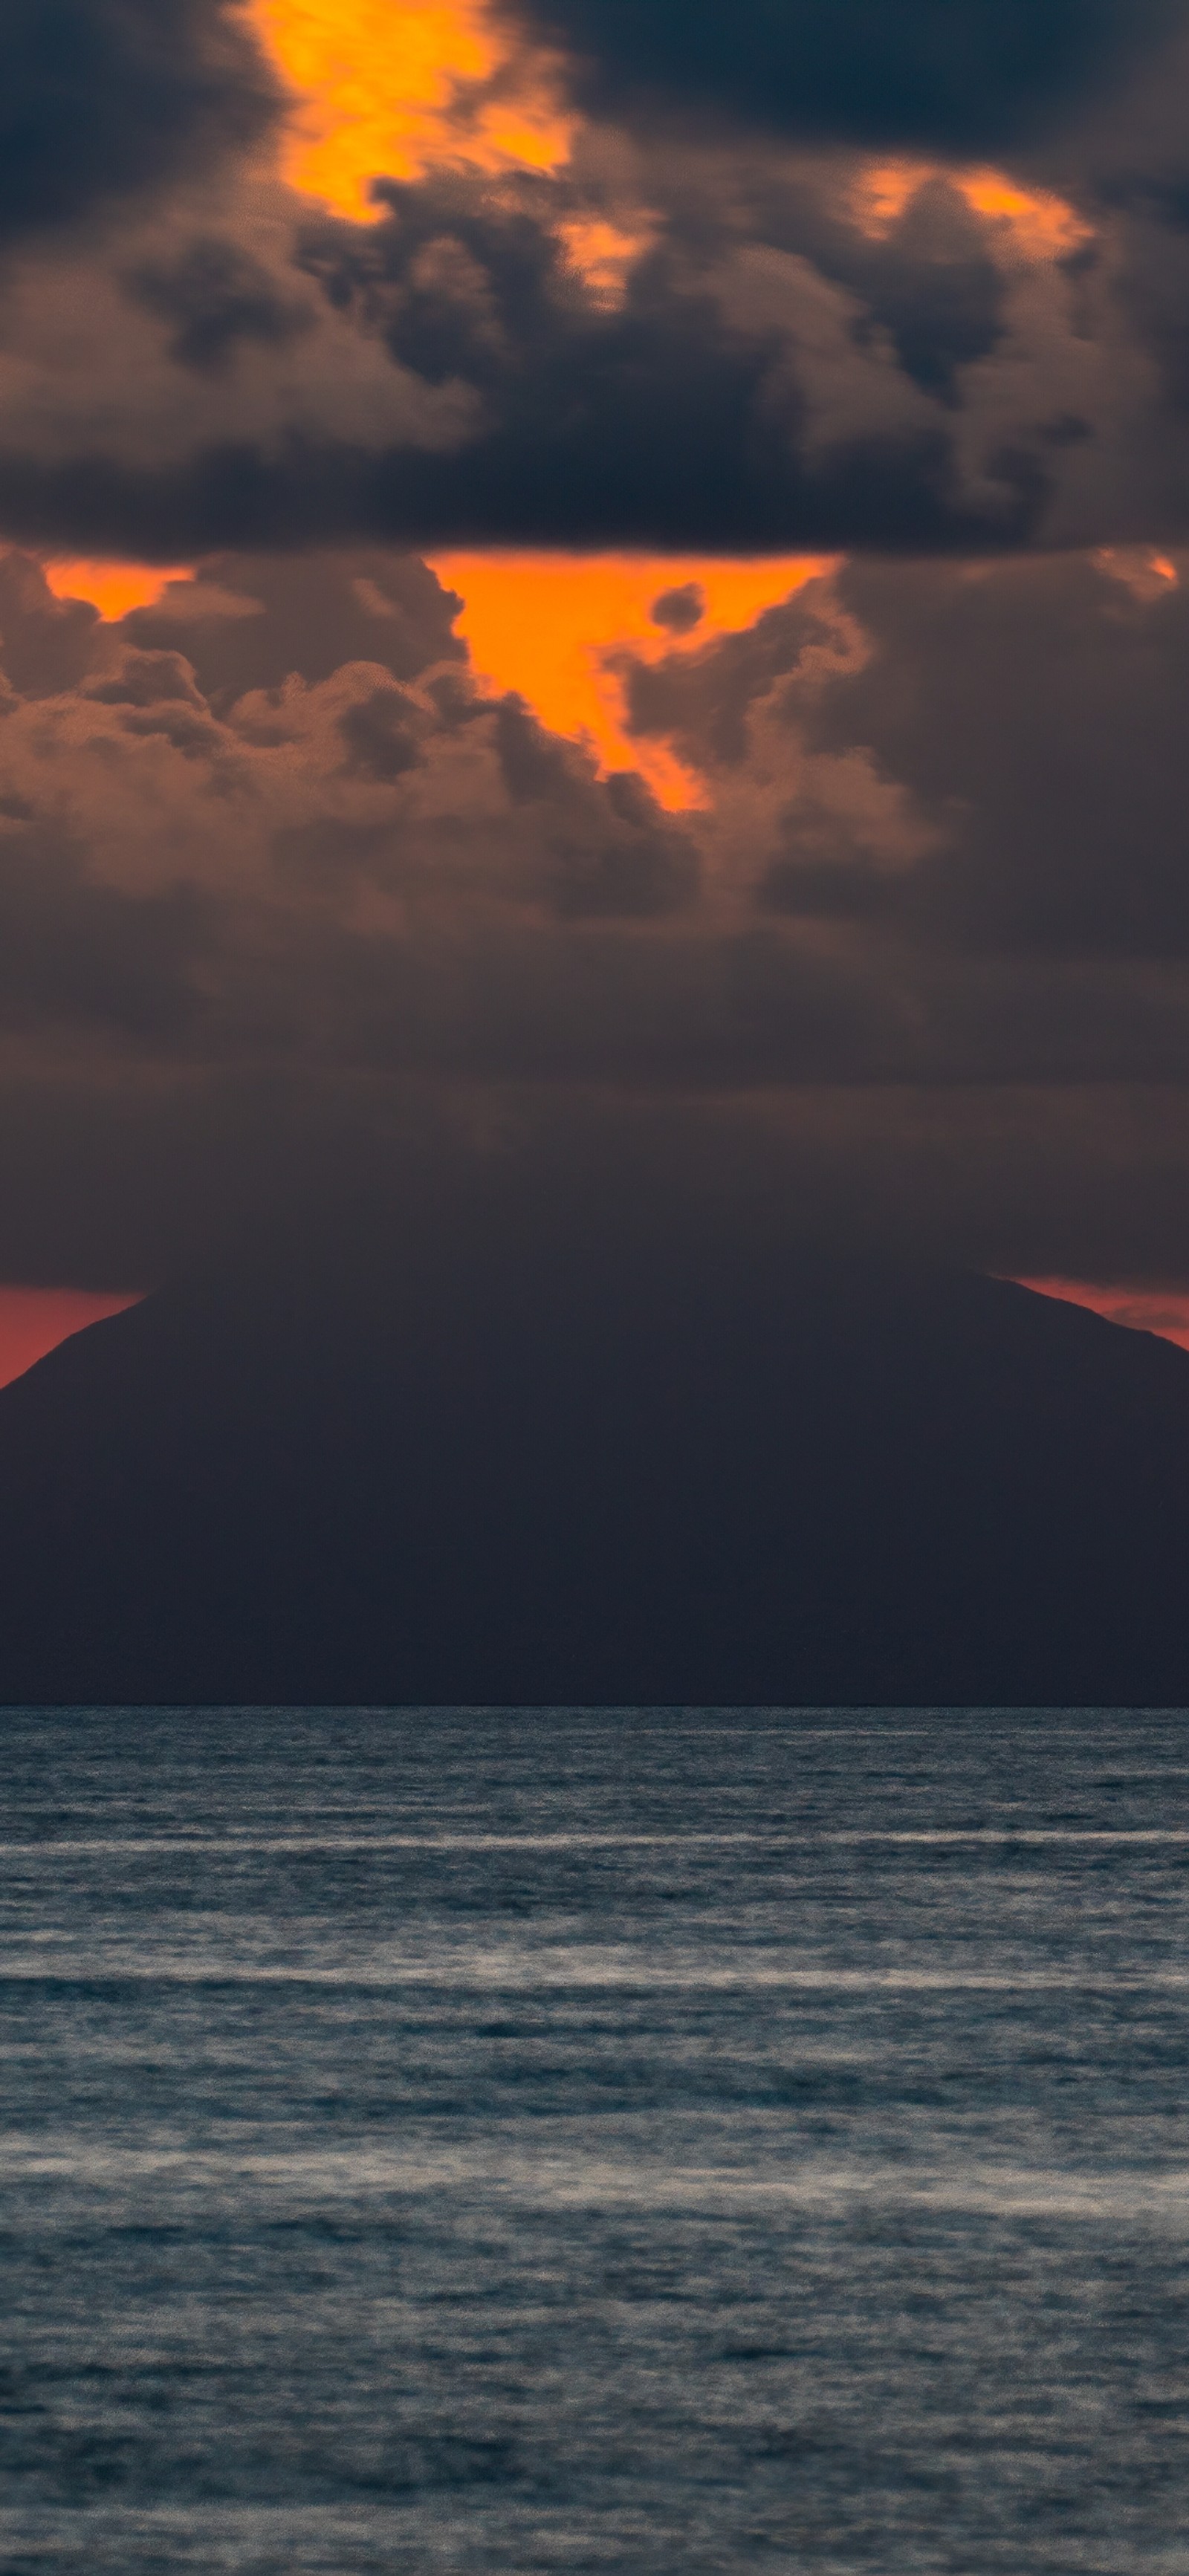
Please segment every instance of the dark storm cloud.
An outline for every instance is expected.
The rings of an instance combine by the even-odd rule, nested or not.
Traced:
[[[278,348],[309,327],[311,318],[304,305],[278,294],[275,283],[263,266],[226,239],[206,238],[191,242],[180,258],[169,264],[147,264],[128,277],[129,291],[170,327],[169,352],[180,365],[200,371],[226,369],[244,341]]]
[[[652,124],[731,119],[803,141],[928,150],[957,155],[1005,151],[1059,123],[1130,70],[1132,63],[1182,19],[1178,0],[741,0],[704,0],[692,8],[686,0],[506,0],[505,14],[564,55],[577,100],[596,115],[633,117]]]
[[[397,364],[433,384],[460,380],[477,391],[487,422],[452,456],[427,451],[380,464],[372,488],[378,527],[396,540],[448,531],[460,538],[687,545],[709,536],[723,549],[875,543],[908,549],[1021,541],[1044,499],[1042,449],[1004,459],[994,492],[964,495],[944,407],[913,399],[920,384],[948,387],[957,360],[987,353],[999,332],[998,280],[965,239],[951,260],[868,253],[861,296],[773,244],[770,264],[750,273],[727,226],[704,205],[696,260],[676,209],[672,230],[637,262],[617,310],[602,311],[576,290],[541,192],[526,190],[519,206],[469,181],[451,179],[383,190],[391,220],[364,235],[331,226],[308,230],[304,262],[335,304],[383,331]],[[815,436],[816,375],[844,382],[852,369],[857,397],[834,438]],[[884,344],[897,344],[902,376]]]
[[[766,209],[767,239],[743,238],[724,207],[682,205],[639,256],[613,309],[583,289],[560,230],[572,200],[548,181],[500,188],[458,173],[384,191],[388,219],[369,228],[308,220],[289,282],[201,244],[125,277],[135,305],[159,318],[162,340],[122,348],[102,434],[87,427],[107,349],[64,410],[61,436],[22,443],[13,410],[0,431],[0,519],[14,534],[49,544],[153,556],[350,541],[361,533],[393,543],[496,542],[753,550],[868,546],[898,552],[1014,547],[1033,539],[1089,424],[1071,425],[1069,374],[1088,364],[1060,278],[1043,283],[1044,314],[1027,312],[966,207],[944,186],[926,186],[879,241],[797,191]],[[166,424],[151,447],[130,414],[125,458],[110,425],[134,382]],[[281,364],[291,371],[265,435],[258,428],[262,384]],[[205,414],[177,400],[175,369],[203,371]],[[340,391],[355,361],[364,369],[357,395]],[[1118,515],[1118,494],[1108,493],[1095,515]],[[408,425],[385,439],[385,414]],[[994,370],[1003,349],[1005,407]]]
[[[38,547],[154,558],[305,545],[495,543],[740,552],[843,549],[950,554],[1177,536],[1189,526],[1183,235],[1139,201],[1087,216],[1044,201],[1032,227],[974,203],[959,172],[920,171],[882,208],[867,203],[863,168],[851,157],[664,147],[635,169],[633,202],[621,208],[596,171],[490,177],[460,168],[378,185],[379,220],[362,226],[319,214],[284,192],[195,210],[182,200],[69,257],[37,250],[16,266],[0,318],[0,526]],[[585,275],[574,241],[618,209],[628,227],[621,289]]]
[[[1008,328],[1008,280],[989,252],[987,233],[953,185],[940,175],[925,179],[909,196],[899,220],[889,224],[884,238],[868,239],[821,211],[808,244],[822,273],[857,296],[868,333],[886,333],[904,373],[926,392],[959,401],[961,368],[992,356]],[[777,241],[781,232],[779,213],[772,207]]]
[[[113,198],[170,180],[224,151],[252,143],[277,111],[276,93],[234,10],[222,0],[8,0],[0,17],[0,241],[38,228],[74,221]]]
[[[455,458],[399,449],[381,456],[294,436],[281,458],[242,442],[218,444],[175,465],[134,467],[96,453],[61,462],[0,455],[0,523],[16,542],[149,561],[207,554],[214,547],[372,542],[433,547],[462,544],[776,552],[864,547],[896,553],[997,551],[1025,544],[1041,527],[1050,486],[1043,452],[1006,450],[995,486],[982,501],[953,492],[952,451],[944,429],[929,426],[903,436],[856,435],[814,470],[757,429],[758,460],[748,437],[764,370],[744,358],[715,374],[684,330],[667,336],[674,369],[621,386],[594,381],[584,404],[551,423],[518,387],[513,418]],[[642,434],[646,417],[658,417],[668,446],[654,449]],[[562,397],[566,380],[559,369],[543,395]]]

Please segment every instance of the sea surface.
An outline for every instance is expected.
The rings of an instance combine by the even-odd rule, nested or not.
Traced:
[[[789,2576],[1180,2576],[1189,2569],[1188,1716],[1139,1712],[557,1711],[79,1711],[0,1714],[0,1996],[4,2018],[0,2285],[0,2561],[8,2576],[443,2576],[787,2570]]]

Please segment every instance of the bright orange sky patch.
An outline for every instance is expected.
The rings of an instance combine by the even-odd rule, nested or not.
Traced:
[[[1069,254],[1090,238],[1091,229],[1061,197],[1048,191],[1024,190],[1001,173],[984,169],[960,175],[956,185],[974,212],[1006,226],[1018,248],[1032,258],[1058,258]]]
[[[685,810],[702,802],[700,784],[663,744],[635,740],[624,731],[623,685],[608,660],[625,649],[650,662],[670,652],[698,649],[723,633],[741,630],[827,567],[824,559],[807,557],[739,561],[626,555],[578,557],[529,552],[441,553],[426,558],[444,586],[461,594],[466,604],[457,622],[480,679],[498,689],[519,691],[545,725],[566,736],[587,740],[604,768],[640,770],[668,810]],[[682,633],[653,616],[657,601],[692,587],[701,595],[702,614]]]
[[[522,694],[547,728],[589,745],[604,771],[631,767],[645,776],[662,806],[676,812],[704,803],[702,784],[660,741],[636,740],[626,732],[623,683],[612,663],[624,651],[647,662],[704,647],[722,634],[740,631],[830,566],[832,559],[813,557],[743,559],[623,555],[574,556],[540,551],[435,552],[426,559],[443,584],[465,601],[456,624],[483,685]],[[56,597],[89,599],[110,620],[158,600],[169,583],[192,578],[192,567],[169,568],[81,560],[46,564],[46,578]],[[658,603],[686,591],[695,594],[675,625],[653,615]]]
[[[374,216],[368,187],[380,175],[411,179],[435,160],[460,161],[492,171],[513,167],[554,168],[568,157],[572,128],[557,107],[547,65],[538,59],[520,62],[491,27],[482,0],[251,0],[259,30],[296,102],[285,171],[293,185],[318,196],[336,211],[358,222]]]
[[[137,608],[155,605],[171,582],[190,578],[190,567],[163,567],[85,559],[52,561],[42,566],[48,586],[58,599],[86,600],[98,608],[105,619],[116,621]]]
[[[1112,1322],[1133,1329],[1147,1331],[1189,1350],[1189,1293],[1172,1290],[1136,1289],[1102,1285],[1059,1277],[1030,1277],[1017,1283],[1043,1295],[1082,1306]]]
[[[11,1383],[72,1334],[141,1302],[137,1293],[106,1293],[72,1289],[0,1286],[0,1388]]]

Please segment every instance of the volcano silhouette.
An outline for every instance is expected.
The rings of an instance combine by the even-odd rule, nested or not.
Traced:
[[[631,1252],[602,1250],[597,1230],[496,1227],[412,1242],[361,1275],[345,1259],[280,1257],[184,1280],[75,1337],[0,1395],[0,1698],[10,1702],[393,1704],[1177,1704],[1189,1695],[1189,1354],[997,1280],[699,1238],[660,1223]]]

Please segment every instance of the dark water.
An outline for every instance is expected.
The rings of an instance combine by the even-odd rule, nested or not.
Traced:
[[[234,2576],[618,2570],[641,2576],[761,2567],[810,2576],[1189,2571],[1189,2139],[1185,2132],[1189,1723],[1183,1716],[555,1712],[551,1714],[9,1714],[3,1726],[4,2151],[0,2555],[10,2576],[234,2570]]]

